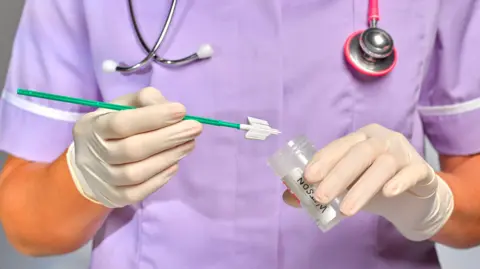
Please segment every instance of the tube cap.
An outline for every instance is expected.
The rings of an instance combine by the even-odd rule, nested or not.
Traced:
[[[306,137],[302,135],[295,138],[289,141],[281,148],[272,155],[268,160],[268,164],[272,169],[277,176],[281,178],[285,177],[291,171],[296,168],[304,169],[307,164],[313,157],[316,152],[316,148]]]

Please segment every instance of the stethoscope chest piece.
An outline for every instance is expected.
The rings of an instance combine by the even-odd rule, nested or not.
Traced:
[[[355,70],[365,75],[372,76],[382,76],[388,74],[394,67],[396,63],[396,51],[391,36],[385,31],[379,28],[369,28],[363,31],[358,31],[349,36],[345,44],[344,51],[346,59]]]
[[[377,23],[380,19],[378,5],[378,0],[369,0],[368,17],[368,28],[365,30],[358,31],[351,34],[347,39],[344,46],[344,56],[349,65],[359,73],[367,76],[374,77],[384,76],[392,71],[396,64],[397,58],[397,53],[394,44],[393,39],[389,33],[382,29],[377,27]]]

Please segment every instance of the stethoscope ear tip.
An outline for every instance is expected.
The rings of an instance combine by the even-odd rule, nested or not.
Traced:
[[[204,59],[212,57],[214,51],[211,45],[209,44],[204,44],[200,46],[196,53],[199,59]]]
[[[112,60],[105,60],[102,65],[102,68],[104,72],[109,73],[113,73],[117,71],[118,63]]]

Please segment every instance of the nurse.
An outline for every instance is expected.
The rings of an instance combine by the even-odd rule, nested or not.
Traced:
[[[0,179],[0,218],[10,242],[21,252],[38,257],[70,252],[94,238],[91,268],[209,268],[256,268],[279,269],[302,268],[382,268],[397,269],[440,268],[433,242],[464,249],[480,244],[480,138],[480,74],[475,67],[479,61],[480,23],[479,1],[474,0],[450,1],[428,0],[381,1],[382,25],[394,38],[399,61],[389,75],[368,80],[358,75],[342,57],[343,43],[352,32],[365,28],[368,1],[303,0],[299,1],[181,1],[159,55],[178,59],[205,42],[216,50],[212,58],[179,68],[166,68],[156,64],[135,73],[103,73],[102,62],[109,58],[129,65],[146,56],[131,29],[127,4],[121,1],[27,0],[14,44],[8,75],[0,104],[0,149],[10,154]],[[308,166],[304,177],[310,182],[320,183],[314,198],[326,203],[349,188],[340,209],[349,218],[327,233],[322,233],[303,210],[286,205],[281,199],[285,188],[265,164],[269,156],[289,139],[304,133],[321,149]],[[181,120],[187,109],[189,114],[240,122],[248,115],[266,119],[283,134],[263,142],[245,140],[239,132]],[[92,111],[80,106],[17,96],[14,91],[21,87],[70,96],[137,106],[140,109],[118,112]],[[154,43],[168,10],[169,1],[139,1],[134,4],[141,31],[149,45]],[[425,134],[440,154],[442,171],[437,173],[422,159]],[[284,200],[295,206],[292,197],[284,193]]]

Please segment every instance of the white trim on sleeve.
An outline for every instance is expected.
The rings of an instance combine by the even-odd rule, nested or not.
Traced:
[[[428,116],[441,116],[461,114],[475,110],[480,109],[480,97],[475,99],[460,103],[451,105],[437,106],[419,106],[418,109],[421,115]]]
[[[84,115],[83,113],[65,111],[57,109],[52,108],[38,104],[22,98],[16,95],[5,90],[3,90],[2,93],[1,98],[7,102],[21,109],[32,113],[38,115],[52,119],[63,121],[72,122],[76,122],[80,117]]]

